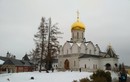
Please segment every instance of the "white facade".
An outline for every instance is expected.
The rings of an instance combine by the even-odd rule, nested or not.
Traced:
[[[94,45],[93,42],[89,41],[86,41],[85,37],[84,36],[85,28],[83,24],[80,22],[79,21],[75,22],[72,26],[71,33],[72,37],[71,37],[70,41],[65,42],[65,43],[62,47],[61,45],[60,51],[60,55],[58,57],[58,68],[62,70],[79,70],[79,68],[80,68],[85,71],[94,71],[98,69],[101,69],[106,70],[104,69],[110,70],[114,69],[115,66],[118,65],[118,58],[114,51],[113,50],[111,46],[108,46],[108,48],[106,52],[102,52],[99,47],[98,44]]]
[[[92,58],[84,58],[80,59],[80,63],[79,64],[80,66],[79,67],[88,71],[91,71],[99,69],[99,59],[98,58],[94,58],[90,57]]]
[[[100,69],[106,70],[105,69],[105,67],[104,64],[105,66],[108,62],[111,66],[112,71],[115,67],[115,64],[119,65],[118,64],[118,59],[112,58],[101,58],[100,61]]]

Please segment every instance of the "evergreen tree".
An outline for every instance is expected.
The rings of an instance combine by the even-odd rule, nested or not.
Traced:
[[[102,70],[98,70],[94,73],[93,74],[90,78],[93,79],[93,82],[112,82],[111,73],[110,72],[106,72]]]

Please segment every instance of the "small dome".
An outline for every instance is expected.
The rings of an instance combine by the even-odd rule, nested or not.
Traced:
[[[72,30],[85,30],[85,25],[81,22],[77,20],[77,21],[72,24],[71,29]]]

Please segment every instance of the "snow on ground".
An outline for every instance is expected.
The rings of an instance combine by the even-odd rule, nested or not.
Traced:
[[[110,71],[112,79],[116,79],[114,78],[118,79],[118,73],[112,72]]]
[[[48,73],[42,72],[41,73],[37,72],[26,72],[16,73],[0,74],[0,82],[72,82],[74,80],[79,80],[79,79],[88,77],[93,73],[91,72],[92,73],[88,72],[72,72],[66,71],[68,72],[55,72],[51,73],[53,72]],[[32,77],[34,77],[34,80],[29,79]],[[10,81],[6,80],[9,78]]]
[[[91,74],[92,75],[94,73],[90,72],[80,72],[76,71],[70,72],[71,71],[62,72],[58,72],[56,71],[52,73],[53,72],[47,73],[45,71],[40,73],[41,72],[36,71],[34,72],[28,72],[14,73],[8,73],[0,74],[0,82],[72,82],[74,80],[78,80],[79,82],[79,79],[88,77],[89,79]],[[116,78],[117,79],[118,79],[118,75],[116,73],[112,72],[111,73],[112,79]],[[34,80],[31,80],[31,77],[34,77]]]
[[[0,60],[0,65],[1,65],[5,62],[3,60]]]

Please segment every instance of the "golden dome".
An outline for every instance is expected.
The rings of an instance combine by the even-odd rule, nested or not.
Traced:
[[[79,12],[77,10],[77,21],[72,24],[71,29],[72,30],[85,30],[85,25],[81,22],[79,20]]]
[[[82,22],[78,21],[77,21],[73,23],[71,27],[71,30],[85,30],[85,26]]]

